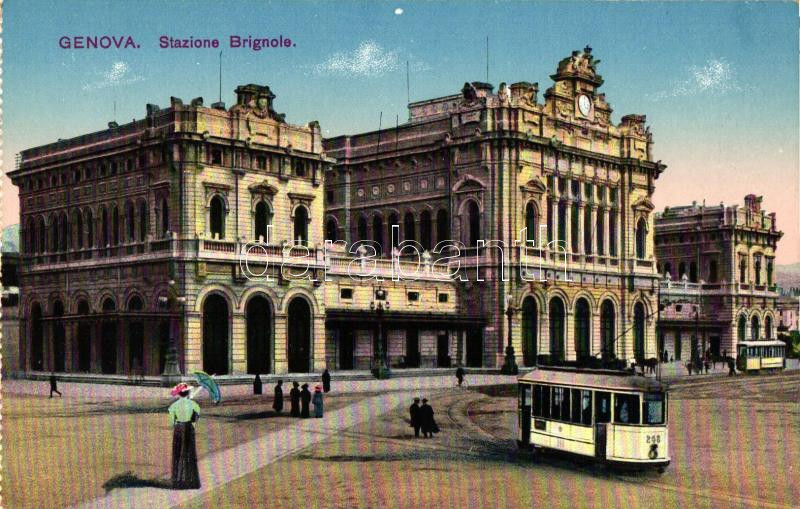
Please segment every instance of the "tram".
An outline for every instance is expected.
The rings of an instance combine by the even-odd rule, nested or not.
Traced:
[[[606,463],[632,465],[642,467],[657,467],[661,473],[670,463],[668,444],[668,396],[665,386],[656,380],[621,371],[580,369],[564,367],[548,367],[536,369],[518,378],[519,398],[518,444],[520,448],[553,449],[595,458]]]
[[[748,373],[758,373],[762,371],[782,371],[785,367],[785,353],[786,343],[779,340],[763,340],[759,341],[740,341],[737,345],[737,370]]]

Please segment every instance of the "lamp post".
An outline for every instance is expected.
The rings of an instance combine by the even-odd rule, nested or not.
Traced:
[[[374,376],[378,379],[384,379],[389,378],[391,374],[385,358],[383,346],[383,318],[384,312],[388,310],[391,305],[386,300],[387,292],[382,288],[378,288],[374,293],[374,298],[370,303],[370,310],[375,311],[378,323],[376,357],[376,364],[372,371]]]
[[[515,354],[512,342],[512,318],[517,309],[512,306],[512,297],[510,294],[506,296],[506,311],[505,313],[508,320],[508,343],[505,352],[505,358],[504,363],[501,369],[501,373],[509,375],[517,375],[519,371],[515,358]]]
[[[177,294],[174,280],[170,280],[169,283],[168,295],[159,297],[159,303],[166,308],[169,314],[170,326],[169,343],[162,375],[162,386],[172,386],[180,382],[182,376],[180,371],[177,348],[177,337],[179,334],[179,317],[176,316],[179,310],[179,305],[185,304],[186,298]]]

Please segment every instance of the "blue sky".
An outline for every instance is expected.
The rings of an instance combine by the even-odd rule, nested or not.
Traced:
[[[103,128],[115,116],[120,123],[144,116],[146,102],[167,106],[170,97],[218,99],[218,50],[159,50],[158,36],[217,37],[223,45],[223,101],[232,104],[235,85],[252,82],[270,85],[277,96],[275,106],[293,124],[319,120],[327,136],[377,128],[381,111],[385,127],[407,116],[405,62],[411,62],[411,101],[457,93],[465,81],[486,80],[485,37],[490,36],[489,82],[538,81],[544,91],[559,60],[587,44],[593,47],[606,83],[601,87],[615,111],[614,120],[629,112],[646,114],[655,138],[655,153],[669,168],[657,183],[656,206],[660,207],[696,201],[739,203],[748,191],[763,195],[765,208],[779,212],[779,227],[787,232],[778,250],[780,263],[800,261],[798,214],[798,17],[795,3],[740,3],[460,2],[242,3],[231,5],[204,2],[57,3],[4,1],[4,170],[12,169],[14,154],[25,148]],[[142,48],[123,50],[64,50],[57,45],[61,35],[131,35]],[[297,46],[289,49],[227,49],[227,38],[231,34],[291,38]],[[2,225],[17,222],[16,190],[4,179]]]

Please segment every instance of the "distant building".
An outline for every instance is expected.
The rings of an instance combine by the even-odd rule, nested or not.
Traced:
[[[19,253],[7,249],[16,249],[16,245],[9,243],[3,243],[2,257],[0,261],[2,292],[0,299],[0,330],[2,334],[0,341],[2,357],[2,376],[7,377],[19,372],[19,354],[20,350],[19,337],[19,320],[18,316],[19,306],[19,279],[18,275],[19,265]]]
[[[735,355],[737,342],[744,340],[771,339],[776,337],[778,290],[774,280],[775,252],[782,233],[777,229],[775,213],[766,213],[761,208],[762,197],[746,195],[744,207],[719,205],[713,206],[697,205],[668,208],[655,216],[655,246],[658,269],[663,278],[660,285],[659,348],[668,352],[668,356],[678,359],[687,359],[710,348],[714,355]]]
[[[800,330],[800,325],[797,320],[800,316],[800,297],[794,296],[780,296],[777,302],[778,323],[777,332],[788,332]]]

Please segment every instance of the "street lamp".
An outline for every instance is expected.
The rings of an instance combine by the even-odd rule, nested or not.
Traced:
[[[506,314],[508,321],[508,343],[505,352],[505,360],[501,370],[502,374],[513,375],[517,375],[519,371],[515,358],[515,354],[512,342],[512,320],[514,313],[519,310],[512,306],[512,297],[510,294],[506,296]]]
[[[179,317],[177,315],[179,310],[178,306],[183,304],[187,301],[185,296],[179,296],[175,287],[175,280],[169,280],[168,296],[159,296],[159,303],[166,308],[170,316],[170,326],[169,343],[162,375],[162,386],[172,386],[180,382],[182,376],[180,370],[177,349],[177,338],[179,331]]]
[[[378,288],[374,293],[374,298],[370,303],[370,310],[376,313],[378,323],[376,361],[375,366],[372,371],[374,376],[378,379],[384,379],[389,378],[391,374],[384,355],[383,342],[383,318],[384,312],[389,310],[390,305],[386,298],[387,294],[386,290],[382,288]]]

